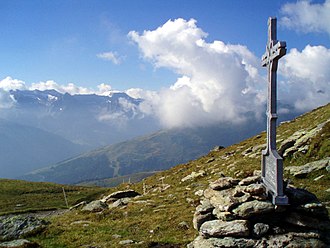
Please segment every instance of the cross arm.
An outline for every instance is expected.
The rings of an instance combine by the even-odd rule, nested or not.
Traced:
[[[278,60],[279,59],[286,54],[286,42],[284,41],[279,41],[274,45],[271,44],[267,46],[266,52],[262,57],[262,62],[261,64],[263,67],[268,65],[268,64],[274,60]]]

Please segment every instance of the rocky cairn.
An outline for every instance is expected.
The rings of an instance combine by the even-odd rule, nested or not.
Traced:
[[[327,210],[318,200],[315,195],[305,190],[287,186],[285,193],[289,199],[289,205],[285,206],[274,206],[269,199],[267,195],[264,187],[260,182],[260,176],[253,176],[240,180],[229,177],[224,177],[212,182],[204,192],[201,201],[194,214],[193,223],[195,229],[199,231],[199,236],[191,243],[186,247],[190,248],[233,247],[330,247],[330,223]]]

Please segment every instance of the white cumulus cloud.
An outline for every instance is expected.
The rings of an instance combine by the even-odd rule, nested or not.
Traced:
[[[0,88],[6,91],[15,90],[22,90],[26,89],[26,87],[25,82],[17,79],[13,79],[13,78],[9,76],[1,80],[0,81]]]
[[[330,36],[330,0],[327,0],[323,3],[313,3],[308,0],[301,1],[297,1],[296,3],[288,3],[283,6],[281,10],[283,16],[281,19],[281,23],[286,26],[290,28],[298,30],[301,32],[327,32]]]
[[[285,76],[285,82],[280,83],[281,94],[283,94],[283,98],[288,100],[293,103],[296,109],[300,111],[305,111],[310,110],[321,105],[327,104],[330,100],[330,50],[322,46],[313,46],[307,45],[301,52],[296,49],[292,49],[281,61],[281,65],[280,70],[281,74]]]
[[[246,119],[246,113],[258,114],[264,102],[263,92],[265,83],[258,73],[259,59],[244,46],[227,44],[221,41],[215,41],[211,43],[206,42],[207,33],[197,27],[195,19],[187,21],[183,19],[170,20],[160,27],[152,31],[145,31],[141,34],[131,30],[129,36],[138,46],[144,59],[151,61],[155,67],[166,67],[177,73],[179,77],[174,85],[157,93],[159,97],[154,97],[145,103],[145,110],[153,110],[160,120],[162,124],[168,127],[191,126],[200,126],[222,121],[240,122]]]

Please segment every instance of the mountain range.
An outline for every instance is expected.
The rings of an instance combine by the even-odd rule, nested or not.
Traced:
[[[230,123],[196,128],[181,128],[166,130],[162,130],[157,120],[150,116],[145,116],[138,108],[144,99],[135,99],[122,92],[114,92],[107,96],[93,95],[74,95],[60,93],[54,90],[39,91],[39,90],[9,91],[11,103],[0,109],[1,118],[0,133],[2,137],[0,143],[3,152],[0,165],[0,177],[17,178],[23,178],[27,180],[44,181],[63,183],[74,183],[105,178],[129,175],[135,173],[163,170],[179,163],[184,163],[205,153],[215,146],[228,146],[265,129],[265,119],[257,120],[251,117],[250,121],[235,125]],[[296,113],[282,115],[282,120],[291,119]]]

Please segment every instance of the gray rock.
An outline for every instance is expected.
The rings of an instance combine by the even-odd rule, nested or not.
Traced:
[[[316,171],[324,169],[329,165],[330,157],[327,157],[327,158],[309,163],[306,164],[301,166],[290,166],[285,168],[286,172],[287,171],[294,176],[298,178],[303,178],[307,176],[310,173],[314,171]]]
[[[239,182],[239,180],[231,177],[222,177],[224,178],[220,178],[215,181],[210,183],[209,187],[214,190],[219,190],[226,189],[238,184]]]
[[[97,200],[93,201],[88,204],[82,208],[82,211],[97,212],[103,211],[104,210],[108,208],[108,205],[104,202],[101,200]]]
[[[212,213],[213,215],[217,217],[217,219],[224,221],[228,221],[236,219],[235,218],[235,216],[230,212],[225,212],[221,211],[217,208],[215,208]]]
[[[242,218],[248,218],[255,215],[264,214],[269,213],[274,211],[274,206],[272,203],[268,202],[264,202],[256,200],[253,201],[247,202],[246,202],[240,205],[236,208],[233,211],[233,213]]]
[[[260,175],[258,175],[254,176],[248,177],[244,179],[239,182],[239,185],[243,186],[244,185],[248,185],[254,183],[256,183],[260,181]]]
[[[114,201],[118,200],[119,199],[126,198],[130,198],[135,197],[141,194],[139,194],[139,193],[133,190],[126,190],[124,191],[118,191],[111,194],[103,198],[102,201],[105,202],[109,201],[111,199],[115,199]]]
[[[200,230],[200,228],[202,225],[202,224],[206,222],[214,219],[214,216],[210,213],[202,214],[198,212],[195,212],[193,218],[193,226],[195,230]]]
[[[246,192],[254,196],[258,195],[262,195],[266,194],[266,190],[264,186],[262,184],[258,184],[254,183],[249,185],[244,188],[244,192]]]
[[[17,215],[19,216],[6,217],[2,217],[0,220],[0,241],[4,241],[23,238],[38,234],[39,233],[43,231],[47,226],[48,222],[45,221],[34,217],[28,216],[23,216]]]
[[[311,247],[324,248],[328,247],[324,242],[316,238],[312,238],[307,234],[305,235],[297,233],[287,233],[287,234],[271,236],[267,236],[267,238],[263,238],[255,244],[255,248],[262,248],[266,247],[273,248],[283,247],[298,248],[309,248]]]
[[[28,241],[30,240],[22,239],[17,239],[19,240],[14,240],[1,243],[0,244],[0,248],[37,248],[41,247],[40,245],[34,242]]]
[[[208,199],[209,199],[212,205],[217,207],[221,211],[228,212],[239,204],[247,201],[251,198],[249,194],[245,194],[243,191],[242,194],[234,194],[237,193],[235,188],[232,188],[220,191],[213,190],[209,188],[204,191],[204,196]]]
[[[268,233],[268,232],[270,228],[271,227],[267,224],[261,223],[256,223],[253,227],[253,232],[255,236],[260,237],[261,237]]]
[[[211,205],[210,201],[207,199],[206,199],[201,202],[203,204],[198,205],[196,208],[196,212],[203,214],[210,213],[213,211],[214,207],[215,206]]]
[[[244,220],[225,221],[217,220],[211,220],[213,221],[204,222],[200,228],[200,232],[203,236],[208,237],[222,237],[226,236],[237,237],[245,237],[249,236],[248,220]]]
[[[251,248],[255,246],[256,241],[252,239],[238,238],[229,237],[219,238],[214,238],[204,239],[203,237],[199,236],[191,243],[186,247],[189,248],[213,248],[217,247],[228,248]]]
[[[189,229],[189,226],[187,222],[183,221],[179,223],[178,226],[180,229],[187,230]]]
[[[181,179],[181,183],[182,182],[193,180],[197,178],[199,178],[205,176],[206,174],[204,170],[200,170],[199,172],[195,172],[193,171],[192,173]]]
[[[125,206],[132,200],[129,198],[121,198],[123,199],[119,199],[108,206],[109,208],[110,209],[119,207],[124,206]]]
[[[119,242],[119,245],[126,245],[132,244],[136,243],[132,240],[123,240]]]

